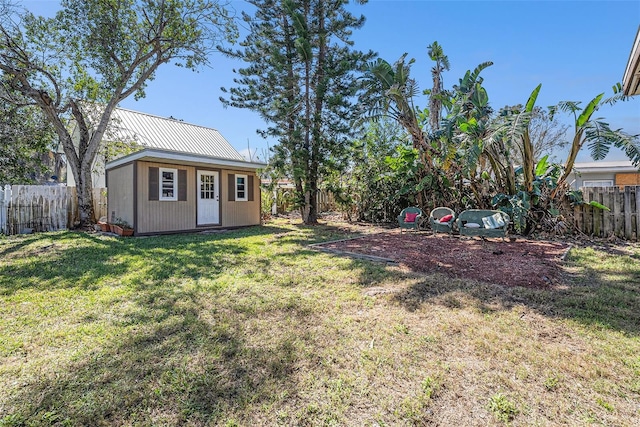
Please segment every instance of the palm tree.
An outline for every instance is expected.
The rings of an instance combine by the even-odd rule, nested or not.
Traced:
[[[492,65],[492,62],[485,62],[477,66],[473,71],[469,70],[454,88],[449,97],[440,97],[447,115],[442,121],[440,128],[434,135],[440,140],[442,154],[440,158],[441,163],[440,167],[445,170],[450,181],[456,181],[461,191],[466,188],[471,190],[476,206],[483,207],[486,203],[488,191],[486,187],[486,171],[492,169],[499,170],[499,165],[495,163],[496,157],[486,150],[487,144],[493,134],[492,123],[492,109],[489,104],[488,94],[482,85],[483,80],[480,76],[481,71]],[[468,187],[462,184],[468,182]]]
[[[375,61],[369,63],[364,77],[364,83],[366,90],[363,96],[363,105],[367,106],[365,117],[376,121],[384,117],[390,117],[399,123],[410,135],[414,148],[426,152],[427,160],[431,158],[425,135],[419,122],[414,103],[414,98],[418,93],[418,86],[416,80],[410,77],[411,65],[415,62],[413,58],[406,62],[407,52],[396,61],[393,66],[383,59],[379,58]]]
[[[432,132],[434,132],[438,130],[440,126],[441,114],[443,105],[442,102],[442,97],[445,95],[444,86],[442,79],[442,72],[450,70],[450,64],[448,58],[444,53],[442,48],[435,40],[434,43],[428,46],[428,56],[435,64],[432,69],[433,86],[431,90],[425,90],[425,94],[429,95],[429,121]]]

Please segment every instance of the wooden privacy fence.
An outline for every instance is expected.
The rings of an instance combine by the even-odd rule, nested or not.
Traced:
[[[336,204],[334,194],[326,190],[320,190],[317,195],[316,201],[318,208],[318,212],[328,212],[336,210]]]
[[[0,187],[0,233],[7,235],[16,234],[28,231],[52,231],[70,228],[78,221],[79,215],[75,187],[53,186],[8,186]],[[575,224],[578,230],[590,236],[601,237],[615,236],[627,240],[637,240],[640,236],[640,186],[627,186],[623,188],[613,187],[582,188],[585,202],[596,201],[609,208],[609,211],[603,210],[586,205],[576,207],[574,211]],[[107,215],[106,188],[94,188],[93,192],[94,208],[96,219]],[[317,196],[320,213],[335,208],[335,201],[330,193],[322,192]]]
[[[600,209],[585,205],[575,208],[574,215],[576,227],[585,234],[597,237],[607,237],[614,236],[628,240],[637,240],[640,235],[640,186],[626,186],[622,188],[616,187],[604,187],[582,188],[585,202],[595,201],[609,208],[609,211]]]
[[[18,185],[8,186],[0,189],[0,233],[7,235],[40,231],[53,231],[71,228],[78,220],[79,214],[75,187],[55,186],[32,186]],[[94,188],[93,193],[94,209],[96,218],[107,215],[106,196],[106,188]]]
[[[293,210],[294,202],[293,188],[289,187],[280,187],[273,190],[271,200],[271,213],[275,215],[280,213],[281,214],[288,213]],[[316,199],[316,203],[319,213],[328,212],[332,211],[336,209],[336,204],[334,194],[328,191],[323,189],[318,191]],[[261,192],[267,192],[269,191],[262,187]]]

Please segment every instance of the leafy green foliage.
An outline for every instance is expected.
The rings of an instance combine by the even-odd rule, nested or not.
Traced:
[[[46,167],[40,159],[52,146],[54,136],[51,128],[45,120],[39,110],[32,108],[19,108],[3,103],[0,113],[0,185],[11,184],[28,184],[35,183],[40,176],[46,171]]]
[[[113,110],[120,102],[130,96],[143,97],[146,84],[153,79],[158,66],[172,62],[191,69],[207,64],[214,46],[224,40],[231,41],[236,37],[235,24],[222,4],[215,0],[176,0],[159,2],[154,0],[87,1],[81,0],[62,0],[60,9],[53,18],[38,17],[28,12],[14,11],[13,19],[4,19],[0,24],[0,70],[6,77],[3,98],[18,105],[28,104],[38,107],[54,129],[65,152],[68,166],[76,181],[81,224],[91,221],[92,214],[90,169],[98,153]],[[72,140],[71,128],[76,128],[77,141]],[[20,98],[9,97],[16,92]]]
[[[550,217],[556,217],[560,214],[549,194],[556,189],[558,180],[562,170],[561,164],[548,163],[548,155],[538,161],[533,170],[533,180],[528,190],[525,183],[523,166],[515,169],[515,181],[517,185],[517,191],[513,194],[498,193],[492,200],[492,205],[508,213],[512,218],[516,232],[526,234],[534,230],[536,226],[542,223],[544,218]]]
[[[566,195],[572,206],[587,205],[603,210],[610,211],[610,208],[596,201],[585,202],[583,196],[582,190],[570,190]]]
[[[352,163],[345,172],[332,174],[324,181],[324,186],[335,195],[337,203],[345,215],[350,219],[373,222],[389,222],[394,221],[399,212],[405,207],[414,204],[415,172],[413,168],[406,168],[407,165],[417,166],[417,152],[408,146],[400,129],[394,122],[382,120],[368,124],[364,137],[354,140],[351,150]]]
[[[490,397],[489,404],[489,410],[500,420],[504,422],[508,422],[512,420],[518,413],[516,405],[512,402],[502,393],[497,393]]]
[[[566,182],[571,173],[578,154],[586,143],[593,160],[601,160],[606,156],[612,146],[621,149],[635,166],[640,166],[640,135],[628,135],[622,129],[612,130],[607,123],[600,118],[593,118],[594,113],[604,104],[612,105],[619,101],[623,101],[627,98],[619,91],[619,84],[613,87],[614,96],[604,99],[604,94],[600,94],[591,100],[583,110],[580,106],[580,102],[564,101],[551,108],[552,118],[558,111],[570,113],[574,119],[574,135],[567,158],[564,164],[564,172],[559,179],[558,188],[551,196],[556,197],[560,190],[566,187]]]

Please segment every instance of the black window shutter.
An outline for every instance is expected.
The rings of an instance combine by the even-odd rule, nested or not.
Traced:
[[[149,167],[149,175],[148,179],[149,183],[149,201],[155,201],[159,200],[159,168],[155,167]]]
[[[253,175],[249,175],[248,178],[248,196],[247,200],[250,201],[254,201],[254,177]]]
[[[187,170],[178,170],[178,201],[186,201],[187,199]]]
[[[235,174],[229,174],[228,177],[228,201],[235,201],[236,191],[236,189]]]

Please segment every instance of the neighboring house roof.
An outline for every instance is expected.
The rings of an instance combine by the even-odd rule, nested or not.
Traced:
[[[626,160],[621,161],[604,161],[582,162],[576,162],[574,165],[574,169],[578,172],[584,173],[589,172],[638,172],[640,168],[633,166],[632,161]]]
[[[192,124],[171,118],[165,118],[121,108],[116,108],[112,114],[111,123],[111,131],[119,138],[126,141],[133,141],[147,148],[173,151],[240,161],[245,160],[217,130]]]
[[[276,182],[276,187],[281,188],[295,188],[294,182],[286,178],[283,179],[278,179]],[[271,185],[273,181],[268,178],[266,178],[261,180],[261,184],[267,187]]]
[[[245,161],[244,159],[238,160],[191,153],[179,152],[171,150],[165,150],[149,148],[145,149],[117,159],[106,164],[105,168],[108,170],[135,160],[141,160],[157,162],[169,162],[185,164],[197,166],[208,166],[215,165],[240,168],[258,169],[268,166],[263,163]]]
[[[635,95],[640,95],[640,25],[638,30],[623,77],[623,88],[624,94],[628,96]]]

